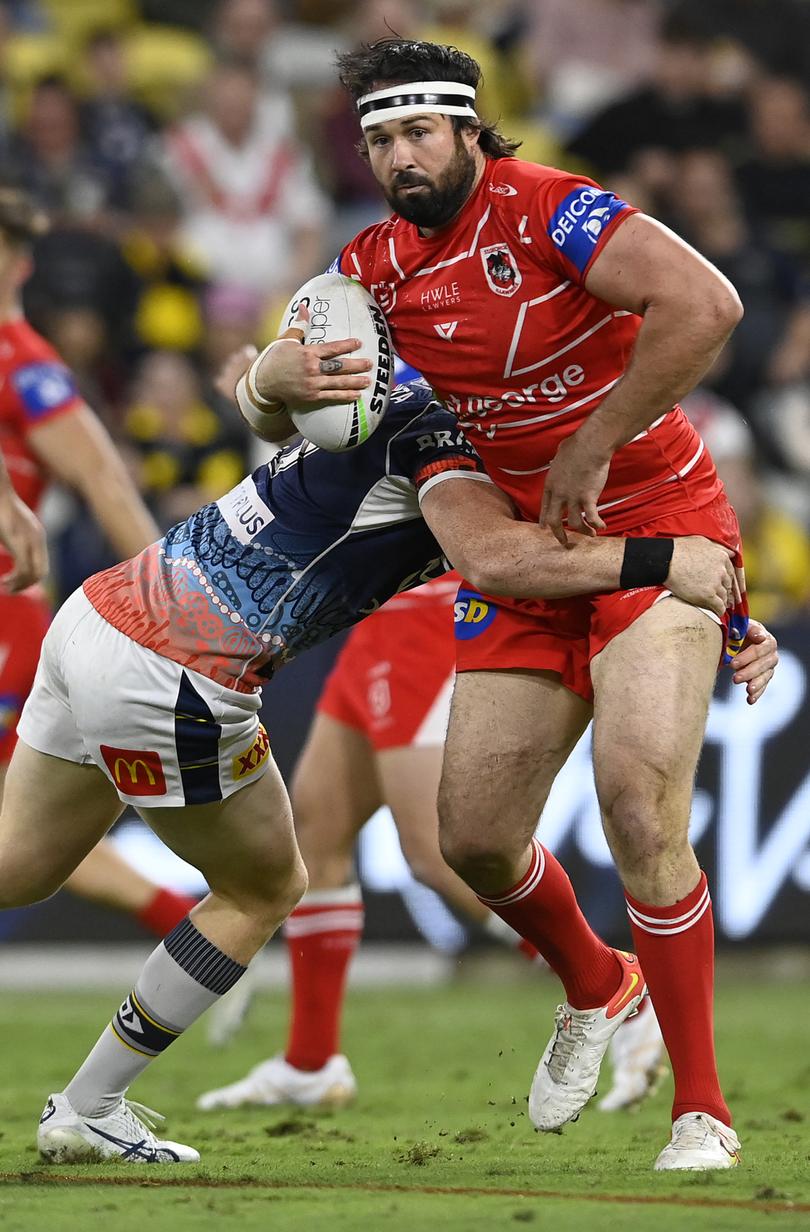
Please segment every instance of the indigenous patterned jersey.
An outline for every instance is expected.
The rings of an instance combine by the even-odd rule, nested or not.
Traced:
[[[46,472],[29,444],[29,432],[61,413],[75,409],[82,401],[71,374],[53,349],[22,318],[0,324],[0,448],[15,489],[23,501],[35,512],[48,481]],[[4,573],[10,565],[10,556],[0,547],[0,573]]]
[[[341,252],[338,264],[342,273],[359,279],[375,297],[389,320],[397,353],[424,375],[473,441],[494,481],[511,495],[526,518],[535,519],[539,513],[544,475],[562,440],[576,429],[623,376],[642,319],[594,298],[583,285],[591,263],[609,237],[636,210],[591,181],[549,168],[509,158],[487,161],[481,181],[456,219],[432,237],[421,236],[417,228],[396,215],[365,230]],[[679,407],[675,407],[615,453],[599,508],[612,534],[659,516],[702,507],[721,490],[711,458]]]
[[[361,448],[337,454],[324,452],[307,442],[282,451],[218,501],[202,508],[136,557],[91,578],[83,586],[88,599],[109,623],[138,643],[235,689],[254,691],[282,663],[362,619],[395,594],[445,572],[442,551],[420,515],[419,498],[435,484],[459,475],[488,482],[483,466],[451,415],[434,400],[424,380],[397,387],[381,425]]]

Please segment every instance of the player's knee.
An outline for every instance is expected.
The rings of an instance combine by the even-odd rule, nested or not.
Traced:
[[[295,908],[307,890],[308,884],[308,877],[306,868],[300,856],[296,856],[289,868],[275,883],[270,889],[267,899],[267,905],[270,910],[281,911],[283,919]]]
[[[283,918],[290,914],[302,899],[308,888],[308,876],[306,868],[302,860],[298,858],[291,869],[280,897],[280,905],[283,911]]]
[[[510,870],[513,853],[504,850],[502,846],[493,842],[491,836],[486,834],[464,834],[450,830],[440,834],[440,848],[443,859],[460,877],[473,887],[480,883],[490,883],[493,879],[497,880],[503,870]]]
[[[228,901],[242,914],[250,918],[260,931],[269,936],[292,911],[306,892],[308,881],[307,872],[302,860],[297,855],[284,869],[263,867],[259,861],[249,870],[245,870],[236,878],[208,877],[212,891]]]
[[[645,824],[645,819],[659,817],[664,813],[669,795],[673,788],[672,776],[667,768],[643,761],[637,761],[624,771],[617,765],[613,767],[613,772],[607,776],[597,775],[598,789],[601,808],[606,819],[613,826],[620,829]]]
[[[687,841],[689,793],[680,791],[666,772],[647,766],[636,768],[632,781],[616,784],[601,791],[601,805],[608,837],[617,859],[656,863]],[[686,815],[683,819],[676,814],[684,810]],[[680,809],[676,803],[682,798]]]

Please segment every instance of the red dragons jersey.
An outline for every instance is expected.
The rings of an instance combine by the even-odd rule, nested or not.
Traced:
[[[561,441],[576,430],[624,374],[642,319],[594,298],[583,285],[591,263],[609,237],[636,209],[587,179],[515,159],[487,160],[482,179],[457,218],[433,237],[420,236],[417,227],[396,215],[365,230],[341,252],[338,268],[370,289],[388,318],[398,355],[419,370],[459,420],[495,482],[511,495],[526,519],[537,519],[545,475]],[[612,534],[661,516],[702,507],[721,490],[711,457],[680,408],[676,407],[615,453],[599,508]]]
[[[47,474],[28,442],[30,432],[56,416],[79,406],[82,401],[69,371],[49,344],[22,319],[0,323],[0,448],[15,489],[20,497],[35,512],[48,481]],[[0,548],[0,574],[10,566],[10,556]]]

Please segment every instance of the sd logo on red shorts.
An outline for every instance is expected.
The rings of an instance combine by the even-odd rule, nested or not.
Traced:
[[[115,747],[101,744],[100,750],[115,785],[123,794],[131,796],[158,796],[166,793],[166,783],[160,756],[156,751],[135,750]]]
[[[455,636],[457,640],[468,640],[477,636],[490,626],[494,620],[498,610],[495,605],[487,601],[477,592],[460,588],[454,604],[454,618]]]

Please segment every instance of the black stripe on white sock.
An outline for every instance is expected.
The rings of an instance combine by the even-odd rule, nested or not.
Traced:
[[[221,995],[228,991],[243,975],[247,968],[227,956],[197,930],[189,918],[185,917],[165,938],[163,944],[168,953],[181,968],[198,983],[214,994]]]

